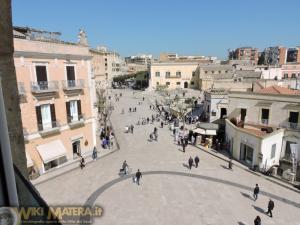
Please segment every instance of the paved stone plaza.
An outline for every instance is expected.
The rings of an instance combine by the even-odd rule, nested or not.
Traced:
[[[37,185],[37,189],[50,205],[73,205],[94,204],[102,206],[104,210],[104,215],[94,221],[94,224],[113,225],[156,225],[212,224],[210,225],[252,224],[255,217],[259,215],[262,220],[262,224],[291,225],[300,225],[300,194],[280,186],[237,167],[233,167],[233,171],[226,169],[227,165],[224,161],[211,155],[196,147],[188,146],[185,153],[173,142],[173,137],[167,126],[158,129],[159,136],[158,141],[148,142],[149,133],[153,131],[154,126],[159,127],[159,123],[144,125],[136,125],[138,118],[149,116],[155,112],[149,109],[148,100],[154,98],[151,93],[145,94],[146,98],[142,106],[137,104],[141,97],[141,92],[133,95],[132,91],[122,90],[123,96],[118,103],[114,103],[115,107],[111,118],[116,134],[117,140],[120,146],[120,150],[86,166],[84,170],[77,169]],[[144,173],[139,186],[132,182],[132,176],[119,177],[118,173],[125,159],[134,172],[139,169]],[[200,156],[200,168],[194,168],[190,171],[186,166],[188,157]],[[272,219],[264,214],[270,197],[274,200],[275,206]],[[252,198],[252,191],[256,183],[260,185],[261,193],[255,203]],[[131,124],[135,126],[133,134],[124,132],[124,127]],[[137,112],[131,113],[127,112],[129,107],[137,107]],[[126,109],[125,114],[121,114],[122,108]]]

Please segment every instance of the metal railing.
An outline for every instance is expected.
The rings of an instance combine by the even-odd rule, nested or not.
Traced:
[[[43,124],[39,123],[38,126],[38,130],[41,131],[47,131],[52,129],[55,128],[59,127],[59,122],[57,121],[52,121],[48,123],[41,123]]]
[[[80,89],[84,88],[84,80],[82,79],[78,79],[76,80],[66,80],[62,81],[63,87],[65,89]]]
[[[77,116],[67,116],[67,119],[68,123],[80,122],[81,120],[83,122],[85,119],[83,114],[81,114]]]
[[[18,92],[20,96],[25,95],[26,94],[25,89],[24,83],[23,82],[19,82],[17,83],[18,87]]]
[[[270,124],[269,123],[269,120],[267,119],[262,119],[261,117],[261,124],[266,125]]]
[[[300,123],[286,122],[284,122],[280,124],[280,127],[292,130],[295,130],[300,131]]]
[[[58,81],[41,81],[37,82],[31,82],[31,91],[36,93],[45,92],[50,92],[57,91],[59,87],[58,85]]]

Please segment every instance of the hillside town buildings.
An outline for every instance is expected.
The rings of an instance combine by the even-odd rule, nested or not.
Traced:
[[[242,47],[229,51],[229,55],[228,58],[232,60],[248,60],[252,62],[252,63],[256,65],[258,63],[259,55],[258,50],[257,48],[247,47]]]
[[[91,151],[96,144],[95,125],[95,120],[92,112],[94,101],[94,84],[92,80],[91,61],[91,56],[87,45],[85,33],[81,31],[79,37],[79,43],[65,42],[60,39],[60,33],[56,32],[51,32],[38,30],[26,27],[14,27],[14,59],[20,99],[20,104],[24,135],[28,170],[31,175],[47,173],[53,169],[77,160],[79,156],[87,154]]]

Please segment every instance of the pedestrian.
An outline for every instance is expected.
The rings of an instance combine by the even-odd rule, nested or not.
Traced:
[[[184,143],[182,143],[183,152],[185,152],[185,147],[186,147]]]
[[[134,109],[136,113],[137,108],[136,110],[136,107]]]
[[[143,96],[143,100],[144,102],[144,98]]]
[[[96,160],[97,158],[97,150],[95,145],[93,149],[92,156],[93,160]]]
[[[138,170],[135,177],[136,177],[136,181],[137,185],[141,184],[139,183],[140,179],[142,176],[142,174],[139,169]]]
[[[150,111],[151,109],[151,104],[150,106]]]
[[[129,112],[131,112],[131,108],[129,108]]]
[[[230,159],[228,163],[228,168],[231,169],[232,169],[232,160]]]
[[[254,201],[256,201],[258,197],[259,191],[259,187],[257,183],[254,189],[253,194]]]
[[[150,120],[148,116],[147,118],[147,123],[148,125]]]
[[[176,131],[174,127],[173,132],[173,136],[175,136],[175,133]]]
[[[254,225],[261,225],[261,218],[258,216],[257,216],[254,221]]]
[[[122,165],[122,169],[125,175],[127,174],[127,171],[128,165],[126,161],[127,160],[125,160]]]
[[[133,131],[134,127],[135,126],[131,125],[131,132],[133,135]]]
[[[184,140],[186,147],[188,144],[188,139],[189,138],[185,137]]]
[[[81,157],[80,161],[80,165],[81,171],[85,166],[85,161],[83,157],[81,155],[80,157]]]
[[[194,145],[195,143],[195,138],[193,134],[191,137],[191,144]]]
[[[154,128],[154,134],[158,133],[157,132],[157,128],[155,126]]]
[[[268,205],[268,211],[266,213],[268,216],[270,213],[270,217],[272,217],[272,211],[274,208],[274,203],[272,199],[270,199]]]
[[[190,157],[188,161],[190,171],[193,165],[193,159],[190,155]]]
[[[197,168],[200,160],[198,156],[196,156],[194,160],[195,162],[195,167]]]
[[[164,124],[162,120],[161,122],[161,127],[162,129]]]

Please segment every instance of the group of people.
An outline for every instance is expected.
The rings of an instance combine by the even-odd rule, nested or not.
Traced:
[[[122,168],[120,169],[120,173],[123,173],[125,175],[129,174],[130,172],[129,166],[128,165],[126,161],[127,160],[125,160],[122,165]],[[133,182],[137,184],[138,185],[140,185],[140,180],[142,176],[142,174],[139,169],[138,169],[135,175],[134,177],[133,175]]]
[[[189,160],[188,161],[189,168],[191,171],[191,169],[194,164],[195,161],[195,168],[199,168],[198,167],[200,160],[200,159],[197,155],[194,159],[190,156]]]
[[[137,110],[137,108],[135,107],[131,108],[130,106],[129,108],[129,112],[136,112]]]
[[[102,148],[107,149],[107,148],[109,149],[113,147],[114,143],[114,134],[110,127],[107,127],[106,130],[106,132],[104,128],[100,128],[100,136],[101,144]]]
[[[125,126],[125,131],[133,134],[134,129],[134,125],[130,125],[126,127]]]

